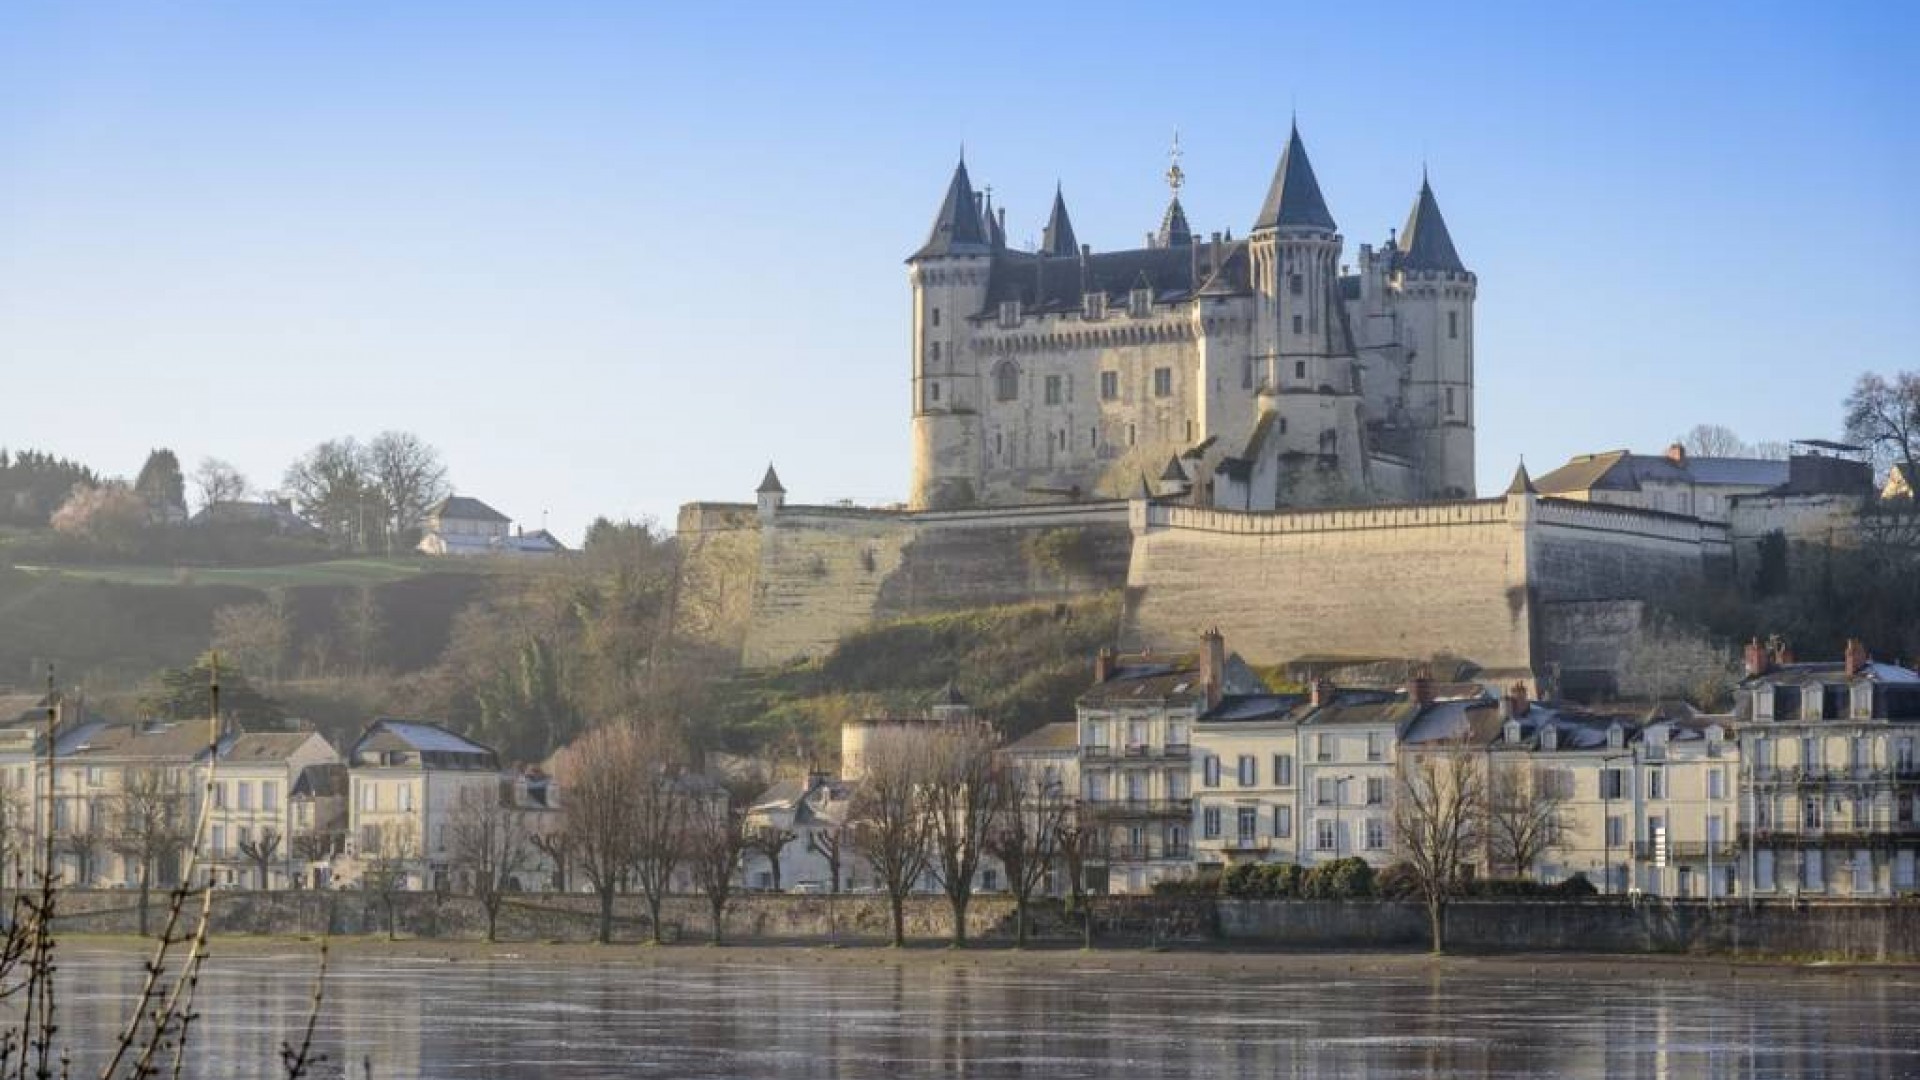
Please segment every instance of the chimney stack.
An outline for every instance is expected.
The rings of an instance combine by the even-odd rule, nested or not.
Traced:
[[[1207,631],[1202,638],[1202,646],[1199,663],[1199,674],[1205,693],[1207,709],[1211,709],[1218,705],[1223,695],[1223,685],[1226,657],[1223,637],[1217,627]]]
[[[1509,715],[1514,718],[1524,718],[1529,714],[1530,710],[1529,696],[1525,684],[1521,682],[1515,682],[1511,687],[1508,693]]]
[[[1112,677],[1115,657],[1114,649],[1104,646],[1097,652],[1094,671],[1095,685],[1103,684]]]
[[[1431,667],[1423,664],[1415,672],[1409,683],[1407,691],[1411,699],[1418,705],[1423,707],[1433,704],[1435,699]]]
[[[1771,653],[1758,637],[1752,637],[1744,649],[1744,670],[1747,677],[1754,677],[1766,674],[1771,670]]]
[[[1775,667],[1785,667],[1795,663],[1795,657],[1791,647],[1785,640],[1776,636],[1770,642],[1772,650],[1772,661]]]
[[[1311,705],[1316,708],[1323,708],[1331,705],[1337,696],[1338,688],[1331,680],[1322,677],[1314,680],[1311,686]]]
[[[1665,456],[1673,464],[1684,467],[1687,463],[1687,454],[1684,445],[1678,442],[1674,442],[1667,448]]]
[[[1844,656],[1846,674],[1851,678],[1859,675],[1871,662],[1871,657],[1863,642],[1856,638],[1849,638],[1846,643]]]

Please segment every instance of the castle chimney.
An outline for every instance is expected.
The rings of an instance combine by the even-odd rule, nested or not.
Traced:
[[[1112,648],[1104,646],[1097,652],[1094,671],[1094,680],[1096,685],[1103,684],[1112,677],[1115,654]]]
[[[1331,680],[1322,677],[1314,680],[1311,687],[1311,703],[1314,708],[1322,708],[1330,706],[1337,696],[1338,688]]]
[[[1423,707],[1433,704],[1435,699],[1432,675],[1430,666],[1422,665],[1415,672],[1407,687],[1407,693],[1416,705]]]
[[[1774,666],[1779,667],[1789,666],[1795,663],[1795,658],[1791,646],[1783,639],[1777,637],[1772,640],[1772,656]]]
[[[1771,653],[1758,637],[1752,637],[1744,648],[1744,670],[1747,677],[1755,677],[1767,674],[1771,669]]]
[[[1515,682],[1508,691],[1509,715],[1514,718],[1524,718],[1529,714],[1530,710],[1529,696],[1525,684],[1521,682]]]
[[[1678,442],[1674,442],[1667,448],[1665,456],[1673,464],[1684,467],[1687,462],[1687,454],[1684,445]]]
[[[1223,694],[1224,671],[1226,660],[1224,638],[1216,627],[1203,634],[1199,665],[1199,674],[1205,693],[1207,709],[1211,709],[1219,704]]]
[[[1844,656],[1846,673],[1850,678],[1859,675],[1871,661],[1871,657],[1863,642],[1856,638],[1849,638],[1846,643]]]

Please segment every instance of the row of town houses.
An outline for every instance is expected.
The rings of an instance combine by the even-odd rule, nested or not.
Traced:
[[[1274,692],[1214,634],[1192,656],[1100,655],[1074,721],[1049,724],[1003,748],[1005,758],[1075,794],[1079,819],[1099,824],[1094,890],[1138,894],[1162,883],[1249,862],[1315,864],[1355,856],[1383,869],[1397,859],[1392,809],[1398,772],[1408,757],[1437,752],[1473,754],[1490,770],[1519,769],[1558,806],[1555,835],[1530,867],[1499,866],[1491,855],[1474,873],[1554,883],[1580,874],[1605,893],[1674,898],[1886,898],[1920,891],[1920,676],[1903,667],[1873,662],[1858,641],[1835,663],[1800,663],[1782,647],[1750,643],[1732,712],[1706,715],[1680,703],[1619,712],[1533,699],[1525,683],[1439,682],[1422,671],[1394,685],[1343,685],[1310,675],[1297,692]],[[801,836],[782,852],[779,883],[814,892],[832,877],[819,836],[843,828],[858,782],[858,746],[878,725],[966,721],[966,705],[950,692],[921,719],[852,723],[843,730],[843,777],[820,774],[770,789],[754,813]],[[747,867],[751,885],[772,885],[772,870],[762,858]],[[839,887],[860,887],[860,869],[843,865]],[[979,885],[998,885],[990,865]]]
[[[1749,643],[1732,711],[1706,715],[1679,703],[1623,712],[1534,699],[1524,682],[1439,681],[1422,666],[1395,680],[1374,669],[1324,668],[1277,692],[1210,632],[1194,655],[1098,655],[1074,720],[1048,724],[1001,748],[1002,759],[1075,802],[1075,819],[1096,829],[1088,883],[1096,892],[1131,893],[1247,862],[1312,865],[1355,856],[1382,868],[1396,860],[1392,805],[1402,763],[1429,752],[1471,753],[1492,770],[1519,770],[1557,805],[1555,835],[1531,867],[1500,866],[1491,852],[1474,873],[1555,882],[1582,875],[1605,893],[1680,898],[1887,898],[1920,890],[1920,674],[1872,659],[1858,641],[1837,662],[1798,663],[1781,647]],[[206,724],[120,724],[57,701],[52,754],[46,753],[47,700],[0,697],[0,881],[27,881],[50,821],[61,881],[100,887],[133,887],[140,871],[111,820],[133,795],[160,785],[186,806],[216,767],[200,862],[218,887],[355,888],[372,858],[397,859],[405,889],[460,888],[452,831],[463,808],[491,799],[529,814],[529,834],[552,834],[564,818],[564,793],[538,769],[504,769],[495,751],[430,722],[376,719],[342,755],[314,731],[225,732],[210,745]],[[850,722],[842,728],[841,768],[776,782],[741,810],[750,827],[793,834],[772,863],[758,850],[742,857],[741,885],[806,892],[874,890],[877,879],[841,837],[854,815],[865,746],[887,727],[980,723],[969,703],[950,685],[921,715]],[[536,854],[520,888],[580,887]],[[975,884],[990,892],[1006,885],[989,859]]]
[[[0,696],[0,882],[16,886],[31,879],[50,832],[58,880],[73,887],[133,888],[148,852],[158,853],[150,875],[159,886],[175,883],[201,806],[207,806],[198,862],[217,887],[282,889],[353,886],[370,857],[387,859],[405,889],[449,888],[456,861],[451,830],[463,808],[496,798],[527,811],[535,833],[556,825],[548,779],[537,771],[504,770],[495,751],[431,723],[380,718],[368,726],[343,756],[324,737],[310,730],[247,732],[229,728],[213,741],[206,722],[128,724],[100,718],[75,701],[51,699],[53,746],[48,754],[49,697]]]

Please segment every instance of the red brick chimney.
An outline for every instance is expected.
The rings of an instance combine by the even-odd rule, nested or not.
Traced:
[[[1776,637],[1772,641],[1773,662],[1775,666],[1782,667],[1791,665],[1795,663],[1795,658],[1791,646],[1783,639]]]
[[[1435,699],[1431,667],[1425,664],[1416,669],[1407,687],[1408,696],[1418,705],[1423,707],[1432,704]]]
[[[1314,680],[1311,686],[1311,705],[1316,708],[1323,708],[1332,704],[1338,693],[1338,688],[1331,680],[1321,677]]]
[[[1676,465],[1685,466],[1687,455],[1684,445],[1678,442],[1674,442],[1667,448],[1665,456],[1668,460]]]
[[[1226,661],[1224,638],[1216,627],[1203,634],[1199,663],[1199,675],[1205,692],[1207,708],[1211,709],[1219,704],[1223,693],[1224,670]]]
[[[1513,718],[1524,718],[1530,712],[1530,701],[1526,686],[1521,682],[1515,682],[1508,691],[1509,715]]]
[[[1094,671],[1095,685],[1103,684],[1112,677],[1115,655],[1113,648],[1103,646],[1097,653]]]
[[[1846,674],[1850,677],[1859,675],[1871,662],[1871,657],[1863,642],[1856,638],[1849,638],[1846,643],[1844,657]]]
[[[1771,669],[1771,653],[1758,637],[1752,637],[1744,648],[1744,671],[1749,678],[1767,674]]]

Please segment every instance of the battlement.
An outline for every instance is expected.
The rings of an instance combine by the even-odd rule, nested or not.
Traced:
[[[1538,502],[1537,521],[1542,525],[1609,532],[1624,535],[1665,540],[1691,545],[1724,549],[1730,542],[1728,527],[1724,524],[1681,515],[1633,507],[1549,498],[1543,498]]]
[[[1264,536],[1495,524],[1508,521],[1505,499],[1491,499],[1271,512],[1248,512],[1146,502],[1143,519],[1136,520],[1136,531],[1173,529],[1195,532]]]

